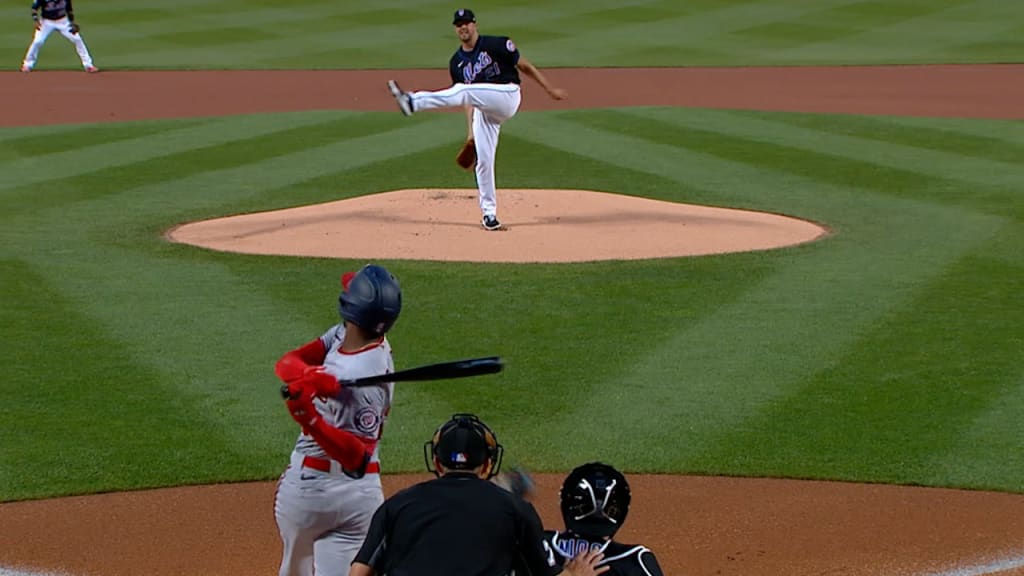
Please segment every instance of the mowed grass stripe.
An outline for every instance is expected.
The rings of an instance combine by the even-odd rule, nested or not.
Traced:
[[[595,412],[604,415],[585,437],[587,444],[613,446],[616,436],[644,437],[646,448],[617,446],[624,451],[614,457],[640,470],[668,472],[680,468],[707,473],[756,473],[758,468],[744,465],[743,457],[715,452],[715,458],[704,458],[703,453],[718,444],[734,428],[742,429],[775,403],[798,392],[815,373],[841,362],[850,348],[858,345],[858,335],[872,330],[875,324],[913,299],[918,286],[943,273],[948,263],[986,240],[991,220],[978,216],[964,216],[953,210],[912,205],[898,217],[890,217],[890,234],[876,238],[837,239],[818,246],[794,250],[760,283],[752,286],[733,303],[705,311],[696,322],[679,326],[676,333],[623,367],[617,376],[595,386],[595,390],[618,386],[629,393],[625,399],[591,392],[576,409],[576,419]],[[922,244],[921,218],[950,231],[945,244],[937,248]],[[862,202],[865,209],[898,212],[902,202],[873,197]],[[795,469],[771,471],[789,475]]]
[[[944,485],[969,486],[985,489],[1020,492],[1024,459],[1020,439],[1024,437],[1024,420],[1020,416],[1024,411],[1024,370],[1019,363],[1015,377],[1005,381],[999,395],[994,396],[987,410],[976,415],[969,429],[962,430],[956,444],[943,451],[936,451],[932,460],[923,466],[932,472],[932,476]],[[1024,342],[1017,338],[1018,349],[1024,346]]]
[[[336,170],[389,160],[437,145],[436,130],[426,121],[399,133],[377,134],[268,159],[256,166],[239,166],[200,173],[177,181],[152,184],[76,204],[76,220],[64,223],[67,211],[55,208],[33,215],[31,224],[59,231],[56,235],[40,235],[23,241],[23,249],[45,259],[46,266],[39,271],[54,283],[63,281],[69,293],[83,295],[75,304],[95,324],[121,343],[127,358],[158,375],[160,382],[184,396],[191,396],[203,407],[198,418],[220,421],[217,407],[231,406],[234,412],[264,416],[269,405],[265,395],[250,393],[254,381],[269,385],[273,378],[269,367],[224,360],[258,356],[274,359],[284,350],[261,330],[250,330],[254,318],[269,330],[293,321],[292,311],[254,285],[215,264],[204,265],[188,256],[195,248],[176,248],[174,257],[154,258],[151,253],[159,239],[141,243],[137,237],[121,238],[125,225],[134,233],[148,221],[162,221],[186,205],[191,210],[207,210],[219,206],[233,206],[264,190],[309,179],[311,166],[329,166]],[[262,451],[280,444],[273,430],[253,430],[246,426],[227,426],[223,433],[238,451]],[[312,337],[327,326],[303,323]],[[112,302],[125,313],[112,314]],[[90,298],[88,294],[105,294],[103,299]],[[147,310],[147,314],[134,314],[133,310]]]
[[[602,26],[579,31],[571,37],[554,39],[536,44],[531,47],[548,55],[555,65],[564,66],[573,61],[581,61],[581,55],[574,54],[580,44],[587,44],[591,46],[582,57],[584,65],[598,65],[602,62],[616,62],[616,57],[625,52],[668,50],[669,52],[684,47],[700,50],[714,50],[719,53],[730,53],[729,33],[758,24],[767,24],[790,20],[817,9],[816,3],[798,6],[761,2],[744,2],[737,4],[714,4],[700,11],[671,17],[658,16],[650,21],[621,23],[612,28]],[[574,26],[570,20],[563,20],[565,26]],[[846,0],[843,3],[856,1]]]
[[[175,130],[180,130],[199,125],[208,121],[198,119],[194,120],[142,122],[128,124],[86,125],[68,125],[59,131],[40,129],[29,130],[16,137],[11,134],[4,138],[5,132],[0,128],[0,169],[12,161],[59,153],[63,153],[126,140],[138,140]]]
[[[199,417],[195,404],[172,387],[163,387],[145,362],[132,361],[123,340],[113,338],[90,316],[83,304],[98,297],[86,283],[65,277],[56,280],[38,272],[49,263],[0,260],[3,300],[18,304],[0,308],[6,336],[20,345],[2,347],[0,354],[4,366],[21,368],[9,371],[0,386],[6,400],[0,408],[0,422],[4,422],[4,449],[0,451],[0,501],[18,497],[40,497],[161,484],[171,474],[186,482],[213,481],[210,465],[192,468],[193,463],[215,452],[225,475],[252,473],[253,467],[242,458],[236,457],[220,438],[220,421]],[[158,335],[150,330],[134,335],[137,339]],[[89,273],[99,272],[103,266],[88,266]],[[120,308],[120,314],[135,314],[126,308]]]
[[[949,472],[978,460],[999,462],[998,453],[978,454],[979,445],[964,443],[964,437],[977,437],[977,422],[1003,412],[1005,404],[1020,405],[1024,399],[1020,381],[1024,344],[1019,327],[1024,321],[1024,310],[1014,302],[1023,268],[1009,271],[996,260],[973,252],[952,263],[943,273],[921,284],[915,296],[867,332],[840,325],[840,329],[859,332],[858,341],[848,348],[848,354],[805,381],[783,401],[778,401],[758,416],[729,431],[701,456],[706,465],[727,460],[748,473],[808,477],[972,487],[1001,486],[1015,490],[1024,489],[1024,459],[1013,456],[1024,452],[1024,436],[1012,435],[992,441],[1003,446],[1012,470],[981,483],[959,471],[959,479],[952,479]],[[978,432],[983,436],[992,432],[983,426]],[[1003,433],[1019,427],[1010,425]]]
[[[66,224],[67,229],[82,226],[88,229],[90,216],[112,223],[140,226],[148,222],[165,222],[173,215],[191,218],[225,209],[235,213],[245,210],[250,199],[261,195],[269,190],[280,189],[315,178],[325,172],[340,172],[348,168],[357,168],[371,163],[389,161],[438,145],[438,125],[450,120],[440,115],[433,118],[403,123],[407,127],[379,132],[370,121],[366,125],[374,131],[355,138],[331,141],[306,149],[295,150],[284,147],[274,155],[249,163],[236,163],[219,167],[215,166],[174,179],[149,181],[139,186],[121,189],[117,193],[99,195],[76,204],[75,209],[81,216],[80,222]],[[63,208],[39,211],[39,221],[64,218]],[[114,209],[121,202],[135,203],[136,209],[130,212]],[[339,182],[336,199],[352,195]]]
[[[889,1],[870,0],[843,6],[831,7],[821,14],[836,21],[855,23],[860,29],[860,33],[827,39],[819,39],[797,46],[782,49],[774,53],[775,59],[783,61],[817,59],[841,60],[848,57],[850,49],[856,50],[866,61],[916,61],[926,59],[947,44],[951,38],[962,36],[990,36],[1006,29],[1005,20],[990,18],[978,23],[965,22],[958,10],[971,2],[967,0],[939,0],[925,4],[911,0]]]
[[[1001,120],[957,119],[943,119],[942,127],[961,135],[968,135],[997,142],[1003,142],[1013,147],[1018,147],[1024,144],[1024,120]],[[915,130],[923,125],[931,125],[935,119],[894,116],[890,116],[885,119],[890,124]]]
[[[771,113],[744,111],[729,111],[728,117],[752,118],[755,122],[770,121],[835,135],[843,135],[863,140],[865,146],[870,147],[874,141],[939,152],[944,152],[985,161],[1013,165],[1024,155],[1024,123],[1005,120],[913,118],[896,116],[830,115],[795,113]]]
[[[124,190],[156,184],[173,183],[196,174],[240,166],[258,166],[261,162],[285,154],[298,158],[303,150],[375,133],[387,127],[388,123],[365,115],[343,113],[315,124],[300,121],[295,125],[278,118],[276,131],[244,135],[228,141],[219,140],[209,145],[200,141],[193,142],[193,148],[125,165],[111,167],[64,179],[39,183],[6,193],[7,217],[76,203],[103,195],[115,195]],[[242,118],[227,126],[222,125],[226,134],[237,128],[245,131],[247,124]],[[181,190],[169,193],[169,199],[177,205],[181,204],[183,197]],[[37,201],[40,195],[45,195],[49,201],[41,206]],[[402,119],[392,119],[392,126]],[[320,167],[310,167],[315,171]]]
[[[195,66],[237,68],[239,62],[277,63],[281,66],[294,65],[297,57],[302,67],[355,68],[359,69],[417,65],[443,69],[458,43],[449,20],[452,8],[439,5],[431,9],[412,8],[422,16],[414,20],[396,21],[392,18],[361,18],[357,25],[346,23],[328,26],[314,20],[299,40],[291,36],[260,37],[254,34],[249,41],[220,45],[215,52],[208,48],[201,34],[193,34],[193,40],[174,47],[163,47],[153,50],[140,46],[148,62],[147,67],[164,67],[161,62],[193,62]],[[529,26],[537,22],[537,10],[526,10],[503,13],[499,8],[486,12],[489,30],[481,28],[482,33],[513,35],[517,26]],[[569,19],[587,7],[564,1],[546,7],[547,16],[563,15]],[[139,54],[113,55],[115,66],[138,61]],[[419,46],[421,50],[409,51],[409,46]],[[393,40],[382,45],[381,38]],[[297,15],[306,16],[305,11],[297,11]],[[242,19],[238,24],[244,27],[246,20]],[[424,54],[436,54],[425,60]],[[535,50],[524,47],[529,53]]]
[[[6,190],[78,176],[115,167],[125,166],[207,146],[229,143],[237,140],[262,136],[307,125],[314,125],[336,117],[343,112],[303,113],[276,115],[256,115],[240,117],[224,117],[206,120],[197,125],[192,121],[184,121],[183,127],[160,133],[103,143],[85,148],[19,158],[6,163],[0,171],[0,197],[6,196]],[[112,130],[107,125],[101,131]]]
[[[666,123],[680,129],[685,141],[721,141],[724,136],[739,139],[744,147],[765,151],[761,156],[800,156],[800,163],[786,163],[790,170],[800,173],[815,171],[829,172],[837,183],[864,181],[870,186],[898,196],[919,197],[922,191],[937,201],[966,204],[974,208],[985,208],[995,214],[1003,214],[1024,184],[1024,171],[1018,164],[918,148],[901,144],[831,133],[830,126],[844,124],[841,117],[820,117],[819,127],[792,126],[783,119],[776,121],[767,116],[735,115],[725,111],[706,110],[698,114],[681,116],[670,111],[646,109],[642,110],[624,110],[620,114],[645,118],[654,124]],[[819,170],[823,166],[830,166],[832,170]]]
[[[821,244],[792,251],[793,262],[778,271],[734,305],[721,308],[694,328],[683,328],[678,336],[623,371],[628,384],[652,382],[641,390],[654,394],[653,400],[636,409],[622,410],[610,430],[628,430],[644,427],[642,413],[668,410],[658,422],[686,422],[690,433],[712,435],[718,427],[756,413],[759,405],[786,393],[786,389],[844,354],[846,346],[855,341],[849,330],[865,329],[912,296],[916,283],[941,273],[949,262],[986,239],[999,224],[999,219],[968,214],[923,202],[893,199],[866,189],[847,188],[812,179],[811,175],[785,174],[786,161],[754,166],[745,151],[730,146],[724,159],[714,156],[704,143],[686,142],[687,148],[652,143],[634,135],[625,136],[549,118],[526,136],[551,146],[567,148],[604,161],[675,178],[692,188],[727,191],[723,195],[748,201],[757,194],[771,199],[774,206],[799,203],[807,211],[832,217],[845,234]],[[667,395],[681,393],[672,383],[684,386],[682,394],[695,396],[695,403],[674,408]],[[639,455],[631,457],[649,469],[660,465],[652,452],[648,461]],[[695,456],[681,445],[672,451],[679,459]],[[581,122],[604,114],[579,114],[572,117]],[[624,130],[635,131],[638,126],[619,122]],[[580,413],[608,406],[583,406]],[[756,319],[756,326],[745,325],[744,319]],[[759,182],[758,190],[750,190],[749,182]],[[664,126],[657,139],[666,139]],[[594,403],[605,402],[596,393]],[[736,405],[745,397],[748,405]],[[801,349],[806,341],[815,345]],[[600,438],[602,430],[591,431]]]

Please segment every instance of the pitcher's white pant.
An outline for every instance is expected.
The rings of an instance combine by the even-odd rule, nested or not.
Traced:
[[[472,125],[477,154],[476,173],[480,208],[483,216],[496,216],[497,208],[495,178],[495,160],[501,124],[516,114],[521,101],[520,85],[516,84],[468,84],[458,83],[447,89],[439,91],[421,91],[410,93],[414,111],[468,105],[474,107]]]
[[[49,35],[55,30],[59,31],[63,36],[73,43],[84,68],[93,67],[93,62],[91,56],[80,34],[71,34],[71,24],[68,18],[64,17],[56,20],[40,19],[40,29],[35,31],[33,40],[29,47],[23,62],[23,67],[31,69],[35,66],[39,51],[46,41]]]

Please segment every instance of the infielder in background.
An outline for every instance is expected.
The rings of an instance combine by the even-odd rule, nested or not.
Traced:
[[[609,567],[606,576],[663,576],[662,571],[653,553],[644,546],[618,543],[612,539],[625,521],[631,499],[630,489],[625,477],[612,466],[597,462],[592,462],[580,466],[571,471],[564,480],[560,493],[560,508],[565,528],[562,532],[550,531],[545,532],[545,546],[551,558],[560,566],[584,550],[598,550],[605,556],[597,565]]]
[[[479,35],[474,13],[467,8],[455,11],[453,24],[461,44],[450,60],[449,69],[453,86],[445,90],[431,91],[403,92],[394,80],[388,81],[388,87],[403,113],[408,116],[418,111],[449,107],[465,107],[467,114],[468,136],[475,144],[476,158],[475,170],[483,227],[487,230],[497,230],[502,227],[498,218],[495,179],[495,159],[501,125],[516,114],[520,104],[520,72],[536,81],[553,99],[560,100],[568,96],[564,90],[552,86],[540,71],[520,54],[514,42],[509,37]]]
[[[291,456],[290,464],[280,478],[275,499],[275,516],[284,548],[279,576],[332,576],[345,576],[366,534],[374,511],[384,501],[380,475],[378,444],[393,399],[393,383],[345,388],[338,381],[391,373],[394,369],[391,347],[385,335],[397,320],[401,309],[401,289],[395,277],[384,268],[370,263],[354,274],[343,274],[339,310],[342,321],[318,338],[281,356],[274,369],[279,378],[287,384],[290,397],[286,402],[289,412],[302,429]]]
[[[49,36],[54,30],[58,31],[74,45],[85,71],[92,73],[99,72],[98,68],[94,66],[92,58],[79,31],[79,26],[74,20],[72,0],[34,0],[32,7],[32,14],[35,30],[33,40],[28,49],[21,68],[22,72],[31,72],[36,64],[39,52]]]

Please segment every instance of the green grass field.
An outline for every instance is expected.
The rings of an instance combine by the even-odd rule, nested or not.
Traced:
[[[482,33],[510,34],[532,60],[545,66],[638,66],[1000,62],[1020,62],[1024,54],[1024,5],[1008,0],[561,0],[482,0],[469,4],[477,13]],[[98,64],[106,69],[255,68],[433,68],[444,64],[455,45],[449,19],[456,5],[435,0],[377,0],[371,3],[348,0],[308,0],[298,4],[277,0],[254,0],[240,4],[194,0],[152,0],[142,3],[119,0],[90,0],[76,3],[77,20]],[[10,1],[0,6],[0,52],[7,54],[11,69],[17,69],[32,32],[28,0]],[[65,40],[55,35],[44,47],[38,68],[78,68],[74,52]]]
[[[820,478],[1024,491],[1024,169],[1024,122],[633,108],[520,114],[502,129],[499,186],[586,188],[674,201],[780,212],[825,223],[836,233],[822,242],[784,250],[710,257],[562,265],[445,264],[386,260],[403,284],[405,308],[391,336],[399,369],[444,359],[499,354],[508,361],[505,373],[481,379],[400,385],[382,449],[387,472],[420,470],[422,441],[454,411],[475,411],[497,430],[510,459],[537,471],[558,471],[597,457],[630,471]],[[224,254],[165,243],[159,233],[176,223],[233,213],[303,205],[401,187],[472,187],[464,173],[444,168],[463,133],[458,115],[401,116],[395,113],[317,112],[172,121],[0,129],[0,361],[6,372],[0,387],[0,501],[171,485],[276,478],[298,432],[276,395],[275,359],[336,323],[337,276],[363,262]],[[558,66],[1006,61],[1020,58],[1024,6],[996,1],[862,2],[834,0],[541,3],[521,0],[474,4],[483,28],[512,34],[540,66]],[[448,5],[434,2],[306,3],[260,0],[240,14],[212,2],[159,0],[139,6],[116,1],[75,4],[84,34],[100,65],[108,68],[439,67],[453,48]],[[0,7],[0,43],[15,68],[29,38],[28,7]],[[44,49],[39,68],[77,67],[70,44],[54,36]]]

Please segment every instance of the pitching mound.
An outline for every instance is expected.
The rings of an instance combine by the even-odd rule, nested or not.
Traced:
[[[171,240],[218,250],[244,253],[366,259],[417,259],[443,261],[566,262],[659,258],[771,249],[808,242],[827,234],[825,228],[806,221],[775,214],[674,203],[616,194],[578,190],[512,189],[498,191],[499,213],[504,229],[490,232],[481,229],[476,189],[411,189],[375,194],[329,203],[271,212],[239,215],[183,225],[167,233]]]

